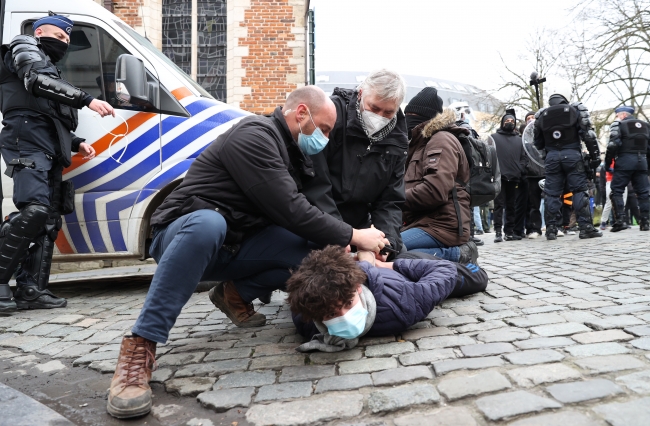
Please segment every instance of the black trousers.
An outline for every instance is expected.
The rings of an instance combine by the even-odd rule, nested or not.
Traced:
[[[515,203],[515,220],[514,233],[523,237],[526,235],[525,230],[528,226],[526,222],[528,209],[529,187],[529,183],[527,178],[522,178],[517,185]]]
[[[507,235],[513,234],[515,223],[515,213],[516,193],[518,182],[502,179],[501,191],[495,200],[494,217],[494,226],[495,232],[501,232],[503,226],[503,232]],[[505,211],[505,227],[504,224],[504,209]]]
[[[535,232],[541,234],[542,218],[540,208],[542,197],[542,191],[538,183],[544,178],[528,178],[528,210],[526,220],[526,233],[529,234]]]

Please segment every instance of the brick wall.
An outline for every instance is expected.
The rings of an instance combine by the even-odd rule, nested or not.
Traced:
[[[228,102],[253,113],[264,114],[272,112],[275,107],[283,103],[288,93],[305,84],[305,16],[307,0],[235,0],[228,2]]]
[[[109,2],[108,0],[95,0],[108,9],[112,6],[112,12],[126,23],[142,35],[146,35],[149,40],[160,50],[162,46],[162,0],[113,0]]]

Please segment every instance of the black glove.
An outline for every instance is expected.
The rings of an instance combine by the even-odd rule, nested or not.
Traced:
[[[589,165],[591,169],[595,169],[596,168],[601,164],[601,160],[599,159],[592,159],[591,161],[590,159]]]

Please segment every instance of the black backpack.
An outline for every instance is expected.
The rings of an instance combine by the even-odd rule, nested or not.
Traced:
[[[470,195],[470,207],[480,206],[495,199],[501,190],[501,181],[499,168],[496,153],[496,149],[477,139],[470,135],[458,135],[457,137],[461,144],[468,160],[470,171],[470,178],[469,182],[464,182],[458,181],[467,191]]]

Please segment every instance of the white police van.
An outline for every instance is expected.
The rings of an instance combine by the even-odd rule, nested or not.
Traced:
[[[76,191],[74,213],[64,216],[63,227],[56,241],[56,259],[62,261],[95,258],[146,257],[148,246],[150,216],[163,200],[181,181],[193,160],[218,136],[247,114],[214,99],[147,40],[110,12],[91,0],[1,0],[0,31],[2,44],[7,44],[18,34],[32,34],[32,23],[50,10],[69,17],[75,22],[68,53],[57,65],[67,80],[96,98],[109,101],[115,107],[116,117],[101,118],[87,108],[80,109],[78,130],[74,133],[95,147],[97,157],[88,161],[74,154],[71,166],[64,170],[63,180],[73,180]],[[15,210],[12,200],[12,180],[2,175],[3,198],[2,208],[3,216]],[[6,166],[2,160],[2,174]]]

